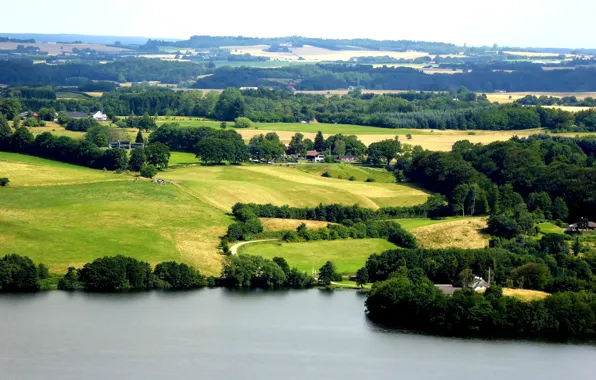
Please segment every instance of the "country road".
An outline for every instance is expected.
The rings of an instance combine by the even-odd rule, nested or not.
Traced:
[[[241,242],[234,244],[231,248],[230,246],[230,251],[231,255],[236,255],[237,253],[238,248],[244,245],[250,244],[253,243],[264,242],[273,241],[277,241],[280,239],[261,239],[263,240],[258,240]]]

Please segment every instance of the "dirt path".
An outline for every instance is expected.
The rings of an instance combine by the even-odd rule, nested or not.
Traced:
[[[241,247],[241,246],[253,243],[264,242],[273,241],[277,241],[280,239],[261,239],[263,240],[258,240],[241,242],[237,243],[231,247],[230,248],[230,252],[232,255],[236,255],[239,247]]]

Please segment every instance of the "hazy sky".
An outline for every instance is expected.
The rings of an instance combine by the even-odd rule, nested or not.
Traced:
[[[272,0],[146,0],[140,1],[118,0],[89,1],[79,0],[30,0],[26,1],[3,1],[0,32],[61,33],[182,38],[198,34],[221,35],[270,36],[300,35],[308,37],[398,39],[451,42],[456,44],[521,46],[587,48],[596,48],[596,39],[593,24],[596,13],[596,0],[500,0],[496,1],[476,0],[380,0],[372,1],[300,0],[296,1]]]

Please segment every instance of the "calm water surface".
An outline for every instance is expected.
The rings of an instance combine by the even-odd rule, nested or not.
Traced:
[[[364,296],[352,291],[327,292],[318,290],[277,292],[243,292],[215,289],[178,293],[157,292],[109,295],[55,292],[26,295],[0,295],[0,380],[137,379],[318,379],[480,379],[485,380],[542,379],[596,379],[596,348],[588,345],[565,345],[519,342],[494,342],[438,338],[385,330],[367,321],[363,311]]]

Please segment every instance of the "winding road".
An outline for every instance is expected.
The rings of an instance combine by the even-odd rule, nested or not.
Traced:
[[[275,241],[279,241],[279,239],[263,239],[261,240],[257,240],[241,242],[234,244],[231,248],[230,246],[230,251],[231,255],[237,255],[238,248],[244,245],[261,242]]]

